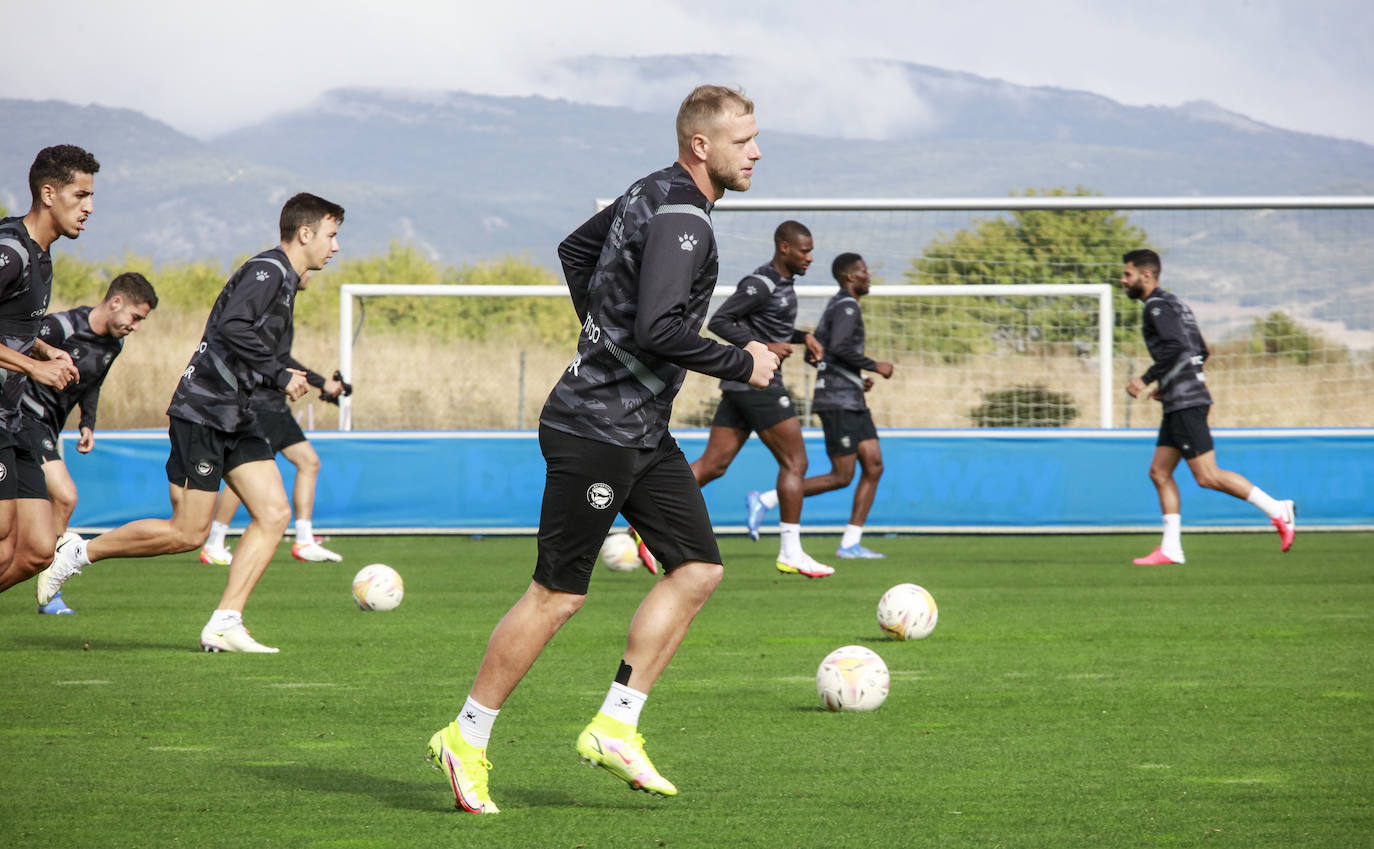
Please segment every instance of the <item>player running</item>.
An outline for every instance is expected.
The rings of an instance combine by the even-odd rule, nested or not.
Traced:
[[[636,726],[651,687],[677,651],[690,624],[722,579],[723,566],[703,497],[667,424],[687,369],[763,387],[778,368],[778,357],[756,340],[737,348],[698,336],[717,277],[717,249],[709,212],[726,190],[746,191],[759,154],[753,104],[739,92],[718,86],[700,86],[683,101],[677,117],[678,160],[634,183],[620,198],[581,226],[558,247],[573,304],[582,325],[577,352],[551,393],[540,417],[539,440],[548,467],[538,534],[538,557],[531,584],[493,630],[471,690],[455,721],[431,736],[427,756],[447,775],[458,807],[479,814],[499,811],[489,794],[486,750],[498,712],[557,630],[582,607],[600,546],[619,512],[640,530],[666,573],[648,592],[631,621],[625,651],[600,711],[576,739],[577,754],[636,788],[658,795],[675,795],[678,789],[651,764]]]
[[[862,471],[853,499],[850,518],[836,554],[841,559],[877,559],[885,556],[862,546],[863,525],[871,508],[884,467],[877,433],[865,395],[874,386],[873,378],[862,376],[861,371],[872,371],[889,380],[893,373],[893,363],[876,361],[865,354],[865,330],[859,299],[869,292],[872,280],[865,262],[858,253],[842,253],[832,261],[832,273],[841,290],[829,300],[814,333],[824,350],[824,358],[812,362],[818,369],[811,410],[821,419],[831,468],[827,474],[806,478],[802,484],[805,497],[846,487],[853,481],[856,459]],[[764,493],[750,492],[748,526],[752,537],[757,535],[758,527],[766,510],[779,502],[776,489]]]
[[[94,306],[82,306],[43,317],[38,337],[51,346],[67,351],[78,371],[79,379],[60,390],[30,381],[21,402],[23,416],[19,438],[31,455],[39,459],[50,499],[55,534],[61,535],[66,531],[78,500],[78,491],[59,450],[59,434],[73,409],[80,407],[78,452],[84,454],[93,450],[100,390],[115,358],[121,353],[126,337],[138,330],[159,301],[151,283],[139,272],[126,272],[113,278],[102,300]],[[48,604],[37,607],[40,614],[74,614],[58,593]]]
[[[41,149],[28,172],[31,206],[26,216],[0,219],[0,593],[32,576],[52,559],[56,533],[53,527],[53,512],[40,462],[19,438],[22,396],[29,381],[60,391],[80,376],[68,353],[39,339],[41,319],[47,310],[53,282],[50,248],[59,237],[78,238],[93,210],[94,176],[101,166],[89,152],[72,145],[58,145]]]
[[[290,510],[273,452],[257,428],[248,402],[254,386],[269,386],[295,400],[308,390],[305,373],[290,366],[294,305],[306,271],[321,269],[338,249],[337,234],[345,216],[342,206],[303,192],[287,200],[279,218],[280,244],[251,258],[231,276],[212,307],[204,334],[177,386],[169,408],[170,457],[166,465],[172,511],[171,519],[141,519],[87,541],[68,531],[58,543],[53,565],[39,576],[38,604],[48,604],[66,580],[91,564],[108,558],[147,557],[193,550],[205,543],[222,479],[243,499],[251,517],[231,566],[220,602],[201,632],[200,644],[205,651],[276,653],[279,649],[258,643],[243,625],[243,609],[288,525]]]
[[[1142,376],[1130,378],[1125,390],[1135,399],[1153,385],[1147,396],[1163,403],[1163,417],[1149,474],[1157,490],[1163,516],[1163,541],[1150,553],[1133,561],[1136,565],[1183,564],[1185,560],[1181,540],[1181,499],[1172,473],[1181,459],[1185,459],[1198,485],[1244,499],[1268,515],[1279,534],[1283,553],[1289,550],[1295,538],[1295,506],[1292,500],[1276,500],[1239,474],[1218,468],[1207,418],[1212,401],[1202,369],[1209,353],[1191,309],[1177,296],[1159,287],[1161,264],[1159,254],[1146,248],[1125,253],[1121,284],[1130,297],[1143,302],[1142,330],[1153,364]]]
[[[722,476],[754,431],[778,462],[779,469],[772,503],[760,505],[758,492],[751,493],[746,505],[751,538],[758,540],[758,520],[770,506],[780,506],[780,548],[775,567],[781,572],[816,578],[832,575],[834,568],[816,561],[802,549],[800,522],[807,457],[799,419],[779,371],[763,391],[755,391],[742,381],[721,381],[722,397],[710,427],[707,444],[701,456],[691,464],[694,477],[702,486]],[[791,355],[793,343],[804,343],[810,358],[819,360],[825,352],[813,334],[795,328],[797,309],[794,279],[804,275],[812,261],[813,239],[807,227],[790,219],[777,226],[774,235],[775,252],[771,261],[740,280],[734,293],[716,310],[708,325],[711,331],[732,344],[741,345],[751,339],[762,339],[781,360]]]
[[[269,387],[259,386],[254,389],[250,401],[259,429],[274,453],[279,453],[295,466],[296,472],[292,493],[292,502],[295,518],[295,538],[291,548],[291,556],[298,561],[319,562],[341,562],[342,556],[322,545],[313,532],[313,512],[316,486],[321,466],[319,456],[292,415],[285,395]],[[241,502],[232,489],[226,487],[221,492],[209,536],[200,553],[201,563],[226,566],[232,563],[232,555],[226,543],[230,523]],[[322,399],[335,402],[339,396],[350,392],[337,372],[333,378],[326,378],[287,355],[286,360],[291,368],[304,372],[309,385],[320,390]],[[308,280],[309,271],[302,278]]]

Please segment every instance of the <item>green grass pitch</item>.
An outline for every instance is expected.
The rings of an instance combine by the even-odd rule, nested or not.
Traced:
[[[343,564],[299,564],[283,548],[250,601],[247,625],[280,656],[208,655],[196,651],[198,633],[223,586],[223,571],[183,556],[96,564],[66,586],[75,617],[37,617],[30,583],[0,597],[0,845],[8,847],[815,847],[1353,847],[1374,845],[1374,534],[1307,533],[1283,556],[1273,535],[1190,535],[1187,566],[1139,568],[1128,561],[1156,544],[1154,536],[921,536],[867,540],[887,561],[834,561],[839,574],[821,581],[777,574],[771,564],[777,540],[722,539],[727,576],[649,700],[641,724],[651,757],[682,792],[673,799],[651,798],[576,760],[575,735],[596,711],[617,666],[628,620],[653,578],[598,570],[587,605],[555,639],[502,711],[489,752],[497,817],[455,813],[445,779],[423,761],[425,741],[459,709],[493,625],[526,586],[535,555],[532,538],[335,538]],[[826,652],[852,642],[877,650],[892,672],[892,694],[873,714],[829,714],[819,706],[813,675]],[[881,639],[873,614],[882,591],[907,580],[929,588],[940,606],[939,626],[925,641],[898,644]],[[406,580],[407,598],[394,613],[361,613],[348,595],[352,573],[374,560],[394,565]],[[813,554],[832,552],[835,537],[809,537]]]

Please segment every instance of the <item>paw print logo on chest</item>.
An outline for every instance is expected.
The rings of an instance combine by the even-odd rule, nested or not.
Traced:
[[[693,251],[699,240],[690,233],[685,233],[679,236],[680,249],[686,251]]]

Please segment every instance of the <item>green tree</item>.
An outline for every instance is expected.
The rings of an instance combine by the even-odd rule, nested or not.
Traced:
[[[1257,353],[1288,357],[1298,364],[1304,366],[1322,362],[1341,362],[1347,359],[1346,347],[1329,343],[1320,333],[1306,329],[1286,313],[1278,310],[1254,321],[1250,334],[1250,349]]]
[[[1010,284],[1031,287],[1041,284],[1117,283],[1124,251],[1149,246],[1148,234],[1115,210],[1014,210],[1004,217],[976,219],[970,228],[934,238],[904,273],[909,282],[920,284]],[[896,337],[910,340],[914,350],[936,351],[947,358],[1006,348],[1020,351],[1039,344],[1074,343],[1085,355],[1093,349],[1083,341],[1095,338],[1096,312],[1066,298],[1013,297],[987,298],[944,298],[928,301],[917,310],[906,310],[907,316],[879,315],[882,300],[874,299],[875,320],[893,323]],[[1113,299],[1116,342],[1132,346],[1138,344],[1139,306],[1117,288]],[[1097,194],[1081,187],[1071,191],[1061,188],[1026,191],[1027,197],[1091,196]]]
[[[505,337],[564,343],[575,340],[580,327],[575,313],[566,298],[476,297],[421,297],[399,296],[372,296],[364,299],[359,322],[367,332],[399,332],[474,339]],[[384,255],[345,261],[317,278],[319,287],[297,303],[297,322],[321,330],[338,315],[338,288],[344,283],[506,285],[557,285],[562,283],[553,272],[526,259],[512,256],[455,268],[444,268],[421,255],[415,247],[394,242]]]

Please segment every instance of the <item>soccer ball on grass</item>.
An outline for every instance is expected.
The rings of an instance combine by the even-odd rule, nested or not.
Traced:
[[[400,575],[393,569],[385,564],[375,563],[364,567],[355,576],[352,583],[352,594],[360,609],[374,611],[387,611],[395,609],[401,603],[404,593],[404,586]]]
[[[824,658],[817,672],[817,690],[823,704],[830,711],[870,711],[879,707],[888,695],[890,683],[889,672],[883,660],[874,652],[862,646],[850,645],[836,649]]]
[[[920,586],[910,583],[903,583],[890,588],[881,598],[877,607],[877,620],[880,627],[889,639],[900,641],[925,639],[933,630],[938,621],[938,611],[935,601],[929,592]]]
[[[613,533],[606,537],[599,554],[601,561],[607,569],[617,572],[628,572],[633,571],[641,565],[638,553],[638,546],[630,535],[623,533]]]

